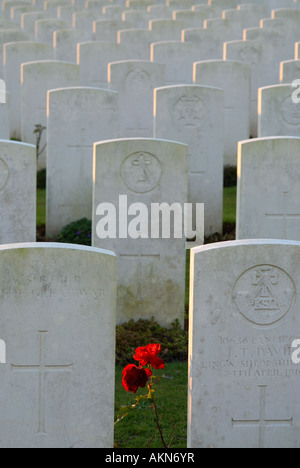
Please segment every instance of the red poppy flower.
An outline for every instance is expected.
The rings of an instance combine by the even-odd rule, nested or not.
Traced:
[[[136,360],[139,361],[140,365],[144,366],[148,364],[150,364],[156,369],[163,369],[165,365],[163,360],[157,356],[161,350],[161,345],[159,344],[149,344],[145,347],[140,347],[135,350],[135,355],[132,357]]]
[[[153,373],[148,369],[139,368],[133,364],[128,364],[123,370],[122,384],[126,391],[135,393],[139,387],[144,388],[148,382],[149,378]]]

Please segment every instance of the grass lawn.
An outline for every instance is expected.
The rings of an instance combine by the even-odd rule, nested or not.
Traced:
[[[37,192],[37,228],[40,228],[45,226],[46,220],[46,190],[44,189],[38,189]]]
[[[186,448],[187,426],[187,381],[188,365],[184,362],[175,362],[171,363],[167,363],[164,370],[155,371],[154,375],[166,375],[155,386],[156,389],[155,396],[163,434],[168,445],[172,438],[171,448]],[[119,448],[144,448],[147,446],[150,448],[164,448],[156,427],[153,409],[141,404],[141,407],[133,410],[121,421],[115,425],[115,446]],[[126,405],[133,404],[135,396],[131,393],[126,392],[122,386],[122,370],[124,369],[117,365],[116,372],[116,386],[115,399],[116,421],[121,406]],[[147,394],[147,389],[139,389],[137,395]]]

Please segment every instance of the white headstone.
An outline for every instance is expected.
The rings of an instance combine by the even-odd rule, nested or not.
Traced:
[[[9,140],[10,138],[9,114],[10,102],[10,94],[6,92],[6,87],[3,80],[0,80],[0,139]]]
[[[53,35],[54,31],[68,29],[71,25],[66,21],[55,19],[41,19],[35,21],[35,40],[45,43],[53,45]]]
[[[121,20],[115,20],[101,19],[93,22],[93,29],[94,37],[95,41],[109,41],[117,43],[118,33],[119,30],[123,30],[129,27],[128,23]]]
[[[197,49],[197,45],[191,42],[169,41],[151,43],[151,61],[166,64],[166,85],[185,84],[192,84],[193,80],[193,63],[200,58]]]
[[[29,39],[29,35],[25,32],[24,31],[20,31],[13,29],[9,29],[11,30],[0,30],[0,76],[4,75],[3,74],[3,45],[6,43],[18,41],[26,41]]]
[[[35,21],[38,20],[42,19],[46,19],[49,17],[48,16],[47,12],[46,12],[41,9],[41,11],[30,12],[24,13],[21,16],[21,29],[26,32],[29,36],[31,40],[35,40]]]
[[[93,25],[94,21],[97,21],[101,15],[93,12],[91,11],[85,10],[87,11],[76,12],[73,14],[72,21],[72,25],[74,29],[81,30],[85,31],[86,35],[86,39],[84,40],[88,41],[93,39]]]
[[[250,135],[250,103],[251,81],[251,70],[250,65],[240,62],[217,60],[212,60],[194,63],[194,83],[200,85],[212,86],[220,88],[224,90],[224,165],[229,165],[236,166],[237,162],[237,145],[238,141],[248,139]]]
[[[300,408],[298,402],[299,365],[293,364],[291,348],[294,339],[300,338],[299,297],[300,278],[299,263],[294,260],[300,256],[300,242],[265,240],[247,240],[221,243],[191,249],[190,343],[189,347],[188,448],[299,448],[300,428]]]
[[[272,54],[272,46],[268,41],[264,42],[263,40],[247,40],[245,41],[232,41],[224,44],[224,59],[238,61],[251,65],[251,97],[250,120],[250,132],[252,137],[257,136],[257,102],[258,88],[260,87],[269,85],[274,83],[274,75],[275,75],[278,83],[278,73],[279,67],[278,65],[276,73],[273,65]]]
[[[153,36],[152,32],[144,29],[129,29],[118,31],[117,42],[123,46],[126,50],[126,55],[131,60],[150,60],[150,46],[153,41]]]
[[[185,276],[185,237],[173,238],[174,234],[171,226],[171,233],[155,232],[159,229],[157,216],[151,216],[151,226],[148,222],[148,214],[163,203],[166,208],[163,218],[169,215],[168,208],[175,203],[179,211],[187,199],[188,147],[182,144],[163,140],[147,139],[123,139],[95,144],[94,151],[94,194],[93,217],[93,246],[101,245],[107,249],[108,245],[118,256],[118,291],[117,322],[122,323],[131,319],[137,320],[141,318],[148,319],[152,317],[162,325],[169,327],[176,318],[183,326],[184,316]],[[103,233],[101,226],[104,222],[102,214],[103,203],[116,211],[119,221],[115,239],[108,232],[109,238],[99,239]],[[129,215],[127,224],[127,209],[131,215],[136,215],[134,219]],[[182,222],[180,218],[179,228]]]
[[[77,44],[77,64],[79,65],[80,81],[80,85],[103,88],[108,88],[108,63],[116,61],[125,60],[129,59],[127,49],[120,44],[104,41],[93,42],[88,42]]]
[[[154,113],[155,117],[154,130],[154,137],[181,141],[189,146],[189,194],[188,199],[190,203],[205,203],[205,232],[207,236],[217,232],[222,233],[223,197],[223,166],[224,136],[223,132],[224,122],[224,93],[221,89],[195,85],[184,86],[179,85],[155,89],[154,102]]]
[[[11,136],[21,139],[21,64],[25,62],[41,60],[52,60],[53,56],[53,47],[47,44],[35,42],[16,42],[14,43],[9,43],[4,45],[4,76],[8,91],[11,92],[10,111],[10,124]]]
[[[115,345],[116,260],[112,252],[80,246],[57,244],[39,244],[38,243],[0,246],[1,308],[1,334],[7,346],[6,364],[1,364],[0,373],[1,378],[0,415],[2,423],[1,448],[113,448]]]
[[[84,217],[92,219],[93,159],[93,143],[107,138],[116,138],[118,128],[118,96],[116,92],[93,88],[76,87],[49,91],[48,96],[47,149],[47,216],[46,227],[48,236],[56,236],[65,225]]]
[[[300,79],[300,59],[296,59],[298,60],[292,60],[284,61],[280,63],[280,83],[282,84],[289,83],[293,83],[294,80]]]
[[[239,142],[238,161],[237,221],[237,239],[277,239],[300,240],[300,188],[299,184],[300,170],[299,152],[300,138],[292,137],[271,137]]]
[[[163,18],[149,21],[149,29],[153,34],[154,38],[153,42],[170,41],[181,41],[181,32],[185,27],[185,23],[181,21],[177,21],[170,19],[166,19]]]
[[[36,238],[36,152],[35,147],[31,145],[4,140],[0,140],[0,206],[1,212],[0,235],[0,244],[24,242],[35,242]]]
[[[40,142],[40,151],[46,143],[47,127],[47,91],[53,89],[79,85],[79,67],[72,63],[53,61],[37,61],[35,62],[26,62],[21,65],[21,135],[22,141],[29,143],[36,143],[36,137],[34,131],[36,125],[41,125],[46,128],[42,135]],[[39,155],[38,164],[38,169],[46,168],[46,149]]]
[[[275,136],[296,136],[300,137],[300,108],[299,101],[293,101],[293,96],[295,93],[295,88],[289,84],[282,84],[258,89],[258,137]]]
[[[190,42],[194,43],[197,48],[197,57],[194,61],[204,60],[223,59],[223,49],[224,39],[223,34],[214,29],[194,28],[190,28],[182,30],[182,42]]]
[[[77,43],[83,42],[86,38],[86,34],[85,31],[72,29],[66,30],[61,30],[53,32],[53,39],[54,59],[57,60],[75,63],[77,62]]]
[[[243,35],[243,28],[241,22],[237,20],[225,18],[209,18],[204,21],[204,28],[209,29],[213,29],[217,35],[222,37],[223,42],[242,39]]]
[[[165,84],[165,65],[148,61],[121,61],[108,64],[108,76],[109,88],[119,92],[119,137],[153,137],[153,93],[155,88]]]

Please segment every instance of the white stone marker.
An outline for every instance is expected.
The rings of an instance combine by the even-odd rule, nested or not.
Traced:
[[[156,210],[161,204],[168,205],[163,215],[164,220],[169,214],[168,206],[172,212],[173,203],[182,208],[187,199],[188,171],[188,146],[170,141],[151,139],[121,139],[94,144],[94,191],[93,214],[93,245],[112,249],[118,255],[118,291],[117,322],[122,323],[131,319],[137,320],[141,318],[148,319],[154,318],[163,326],[170,327],[172,322],[177,318],[183,327],[184,317],[185,277],[185,236],[181,234],[176,238],[171,225],[170,233],[158,232],[157,216],[151,213],[151,208]],[[115,238],[110,237],[102,239],[98,238],[103,230],[100,225],[106,222],[101,215],[105,214],[102,209],[108,203],[117,216],[117,230]],[[182,227],[182,216],[176,224],[178,228]],[[177,209],[176,221],[180,214]]]
[[[64,21],[56,19],[47,19],[35,20],[35,38],[37,41],[53,45],[53,35],[54,31],[68,29],[70,26],[69,22]]]
[[[47,215],[46,228],[48,236],[56,236],[65,225],[84,217],[91,219],[92,215],[93,163],[93,143],[109,137],[116,138],[118,129],[118,96],[116,92],[93,88],[76,87],[57,90],[51,90],[48,95],[47,149]]]
[[[294,60],[282,61],[280,64],[280,83],[282,84],[289,83],[293,83],[294,80],[300,79],[300,60],[298,59]]]
[[[9,43],[4,45],[4,78],[7,85],[7,90],[11,92],[10,117],[10,124],[11,136],[20,139],[21,137],[21,64],[25,62],[41,60],[52,60],[53,56],[53,47],[49,44],[34,42],[28,41],[30,42],[19,42]]]
[[[188,448],[299,448],[300,430],[300,410],[298,395],[300,368],[291,359],[292,340],[300,338],[299,294],[300,282],[299,258],[300,242],[268,240],[246,240],[220,243],[192,249],[191,254],[190,320],[189,347]]]
[[[155,88],[165,84],[165,65],[148,61],[121,61],[108,64],[108,77],[109,89],[119,92],[119,137],[153,137],[153,93]]]
[[[1,336],[7,346],[6,364],[0,365],[1,388],[0,403],[0,414],[2,430],[0,448],[113,448],[114,379],[116,275],[116,258],[112,252],[75,245],[33,243],[29,244],[7,245],[0,247],[1,309]]]
[[[0,210],[1,214],[0,233],[0,244],[23,242],[34,242],[36,239],[36,152],[35,147],[31,145],[4,140],[0,140]]]
[[[300,173],[300,162],[299,158],[300,138],[292,137],[271,137],[239,142],[238,157],[238,179],[237,202],[237,228],[236,239],[262,238],[275,239],[300,240],[300,187],[299,183]]]
[[[274,84],[274,76],[276,75],[276,82],[278,82],[278,76],[279,64],[275,75],[272,57],[272,44],[261,40],[245,40],[243,41],[232,41],[224,43],[224,59],[238,61],[249,64],[251,67],[251,97],[250,120],[250,130],[252,138],[257,136],[257,102],[258,88],[264,86]]]
[[[72,29],[66,30],[61,30],[53,32],[53,41],[54,59],[57,60],[75,63],[77,62],[77,44],[86,40],[86,35],[85,31]]]
[[[10,137],[9,114],[10,102],[10,94],[6,92],[5,89],[0,91],[0,139],[10,140]],[[1,80],[0,83],[1,85]]]
[[[227,60],[208,60],[210,61],[194,62],[194,84],[218,87],[224,90],[224,165],[229,165],[236,166],[237,162],[237,145],[238,141],[248,139],[250,135],[250,104],[251,82],[251,68],[249,64]]]
[[[166,19],[163,18],[149,21],[149,29],[153,34],[154,38],[155,38],[153,42],[170,41],[174,40],[175,41],[180,41],[181,37],[181,31],[186,27],[184,21],[175,21],[171,19]]]
[[[199,59],[198,47],[197,44],[191,42],[169,41],[151,43],[151,61],[166,64],[166,85],[185,84],[193,84],[193,63]]]
[[[300,107],[299,102],[293,102],[293,94],[298,91],[289,84],[283,84],[260,88],[258,91],[258,137],[275,136],[296,136],[300,137]]]
[[[13,29],[8,29],[10,30],[3,29],[5,30],[0,30],[0,73],[1,77],[3,74],[3,45],[6,43],[20,41],[26,41],[29,39],[29,35],[26,32]]]
[[[85,86],[104,88],[108,88],[108,63],[116,61],[126,60],[129,59],[127,48],[120,44],[107,41],[87,42],[77,44],[77,64],[79,65],[80,81],[80,85]]]
[[[34,135],[35,125],[43,125],[46,129],[42,135],[40,143],[40,151],[46,143],[47,127],[47,91],[52,89],[75,86],[79,86],[79,69],[78,65],[71,63],[55,61],[37,61],[35,62],[26,62],[21,65],[21,137],[24,142],[35,144],[36,140],[36,135]],[[46,168],[46,149],[39,154],[38,165],[38,169]]]
[[[224,106],[224,91],[220,89],[211,87],[194,85],[186,86],[177,85],[177,86],[164,87],[156,89],[154,93],[154,113],[155,117],[154,128],[154,137],[159,138],[176,139],[183,142],[189,146],[189,203],[205,203],[205,235],[210,235],[217,232],[222,233],[223,195],[223,170],[224,136],[223,132],[224,122],[223,110]]]

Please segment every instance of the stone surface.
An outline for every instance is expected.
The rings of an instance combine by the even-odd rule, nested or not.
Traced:
[[[163,140],[138,138],[114,140],[99,143],[94,145],[94,190],[93,213],[93,245],[111,249],[118,255],[118,294],[117,317],[118,324],[132,320],[155,318],[161,325],[169,327],[176,318],[183,327],[184,317],[185,285],[185,236],[182,232],[179,238],[174,237],[173,223],[163,239],[161,231],[157,232],[159,227],[156,216],[151,216],[151,204],[166,204],[170,207],[175,203],[180,204],[181,212],[187,199],[188,171],[188,149],[186,145]],[[102,233],[109,237],[101,239],[99,235],[105,228],[100,228],[105,222],[105,214],[102,203],[109,204],[110,213],[117,216],[116,232],[114,238],[109,221],[108,233]],[[179,228],[183,220],[182,215],[179,222]]]
[[[4,44],[4,78],[7,85],[7,90],[11,93],[10,108],[10,128],[11,136],[17,139],[21,139],[21,64],[25,62],[44,60],[53,60],[53,48],[51,45],[37,42],[28,41],[26,42],[15,42]]]
[[[93,143],[109,137],[116,138],[118,130],[118,96],[116,92],[94,88],[77,87],[53,90],[48,93],[47,150],[47,213],[46,230],[48,236],[56,236],[65,225],[84,217],[91,219],[92,215],[93,163]]]
[[[153,98],[154,88],[165,85],[165,65],[148,61],[136,60],[132,61],[123,61],[110,63],[108,66],[108,77],[109,89],[119,92],[119,137],[153,137]]]
[[[179,85],[167,87],[157,88],[154,95],[154,137],[159,138],[164,138],[181,141],[189,146],[189,203],[205,203],[205,235],[210,235],[222,231],[223,195],[223,169],[224,135],[223,131],[224,123],[223,109],[224,105],[224,93],[222,89],[196,85],[184,86]]]
[[[299,150],[300,144],[300,138],[286,137],[271,137],[239,142],[238,159],[237,219],[237,239],[275,239],[300,240],[300,188],[299,184],[300,170]]]
[[[36,239],[36,152],[35,147],[31,145],[4,140],[0,140],[0,202],[1,212],[0,235],[0,244],[23,242],[34,242]]]
[[[115,257],[112,252],[72,245],[34,243],[0,246],[1,309],[0,328],[7,347],[6,364],[0,365],[1,388],[0,403],[1,431],[0,448],[113,448],[115,348],[115,312],[116,290]]]
[[[237,142],[249,138],[250,134],[250,104],[251,82],[251,68],[249,64],[227,60],[208,60],[210,61],[194,62],[194,83],[200,85],[212,86],[220,88],[224,90],[224,165],[237,166]]]
[[[293,96],[296,90],[295,88],[288,84],[282,84],[258,89],[258,137],[275,136],[300,136],[300,108],[299,103],[293,101]]]
[[[79,86],[79,67],[72,63],[57,61],[37,61],[35,62],[26,62],[21,65],[21,135],[22,141],[33,144],[36,144],[36,136],[34,132],[36,125],[41,125],[45,128],[40,141],[40,154],[38,160],[38,169],[42,169],[46,168],[47,162],[46,160],[47,148],[42,151],[47,140],[47,94],[48,90],[66,87]]]
[[[299,448],[300,428],[300,412],[297,389],[299,385],[300,370],[298,365],[293,364],[291,357],[292,341],[300,336],[299,296],[300,280],[299,264],[300,242],[265,240],[244,240],[217,244],[191,249],[191,276],[189,358],[188,448]]]

